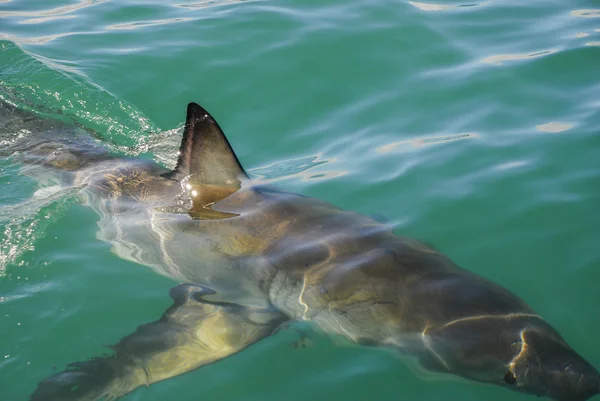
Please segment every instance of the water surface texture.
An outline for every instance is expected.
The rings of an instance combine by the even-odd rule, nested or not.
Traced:
[[[187,102],[197,101],[216,117],[251,177],[367,215],[384,216],[398,233],[430,242],[460,265],[517,293],[552,324],[581,355],[600,368],[600,4],[595,1],[405,1],[401,0],[243,1],[136,1],[0,0],[0,98],[25,109],[80,126],[113,151],[153,160],[171,168],[175,161]],[[0,167],[0,399],[25,401],[40,379],[63,369],[67,363],[98,355],[141,324],[157,319],[171,303],[167,291],[177,283],[112,254],[109,245],[96,239],[98,216],[78,203],[77,193],[39,187],[13,158],[1,158]],[[529,396],[453,378],[424,373],[389,352],[357,347],[313,333],[309,348],[297,347],[299,335],[292,327],[258,343],[239,354],[199,370],[134,392],[123,399],[130,400],[325,400],[533,400]],[[2,147],[15,138],[0,138]]]

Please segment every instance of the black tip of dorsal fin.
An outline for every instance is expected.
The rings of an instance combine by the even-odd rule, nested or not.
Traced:
[[[191,175],[190,180],[199,184],[238,187],[241,179],[248,178],[238,159],[221,129],[213,117],[201,106],[192,102],[187,106],[187,115],[182,142],[179,151],[179,156],[176,168],[172,171],[163,175],[167,178],[179,180]]]

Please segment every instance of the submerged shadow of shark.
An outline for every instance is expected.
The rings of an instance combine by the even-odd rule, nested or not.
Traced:
[[[11,145],[10,150],[33,170],[36,166],[64,185],[81,187],[82,200],[100,214],[100,239],[111,243],[117,256],[151,267],[157,272],[184,283],[170,290],[174,303],[156,322],[145,324],[113,346],[114,354],[70,365],[67,370],[44,379],[31,396],[32,401],[116,399],[142,386],[178,375],[233,355],[272,333],[287,320],[309,320],[326,333],[341,336],[355,343],[399,349],[417,359],[424,368],[562,401],[583,401],[600,392],[600,373],[573,350],[558,333],[518,297],[503,288],[455,265],[449,258],[423,243],[393,234],[389,227],[366,217],[336,208],[322,201],[253,184],[244,171],[215,119],[200,106],[190,103],[176,169],[169,171],[151,162],[113,157],[106,150],[59,135],[60,129],[52,126],[42,134]]]

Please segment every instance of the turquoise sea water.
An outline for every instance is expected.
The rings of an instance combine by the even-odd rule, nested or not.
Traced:
[[[114,151],[174,165],[187,103],[194,100],[205,106],[220,123],[252,177],[273,181],[280,188],[320,198],[346,209],[386,216],[397,232],[430,242],[460,265],[505,286],[523,298],[562,333],[568,342],[596,367],[600,366],[600,4],[584,0],[431,2],[355,0],[337,1],[83,1],[0,0],[0,97],[20,107],[87,127]],[[110,253],[110,246],[96,239],[97,216],[68,192],[44,198],[33,180],[21,174],[17,161],[3,158],[0,167],[0,400],[25,400],[39,380],[64,368],[67,363],[99,355],[138,325],[157,319],[171,303],[167,290],[176,283]],[[350,346],[314,333],[310,347],[295,348],[299,335],[290,328],[212,366],[133,392],[125,400],[388,400],[526,400],[534,398],[498,388],[418,372],[389,352]]]

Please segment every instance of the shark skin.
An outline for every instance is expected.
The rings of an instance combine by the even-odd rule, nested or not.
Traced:
[[[519,297],[496,284],[457,266],[444,254],[419,241],[395,235],[388,226],[356,213],[339,209],[323,201],[254,184],[245,173],[224,134],[212,116],[200,106],[190,102],[177,167],[171,172],[151,162],[115,157],[98,146],[60,134],[65,129],[46,124],[34,138],[11,144],[7,150],[34,171],[37,166],[63,185],[79,187],[83,202],[99,213],[99,238],[112,244],[112,250],[119,257],[139,263],[181,283],[170,291],[174,303],[157,321],[145,324],[113,346],[111,355],[71,364],[66,370],[42,380],[29,399],[33,401],[116,399],[138,388],[219,361],[274,333],[289,320],[307,320],[324,332],[360,344],[396,349],[417,359],[427,369],[561,401],[585,401],[600,392],[600,373],[572,349],[563,338]],[[2,104],[0,120],[0,136],[19,124],[34,124],[27,114]]]

